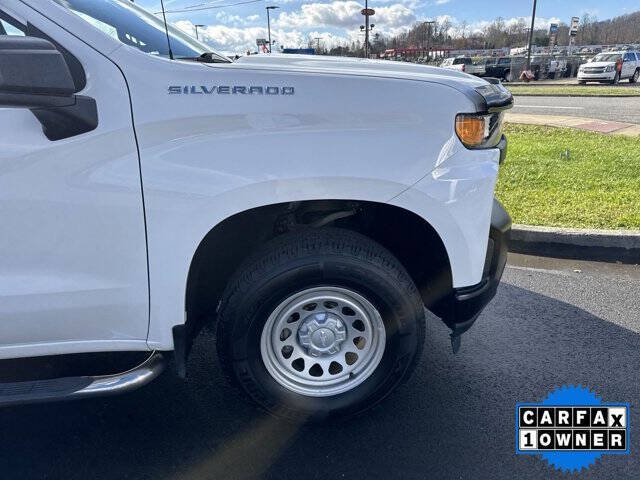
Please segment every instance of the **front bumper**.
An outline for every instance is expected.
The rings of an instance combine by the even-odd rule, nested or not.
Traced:
[[[506,263],[511,225],[511,219],[499,201],[494,199],[489,236],[482,281],[474,286],[454,289],[448,297],[442,300],[434,310],[442,319],[452,331],[452,336],[459,336],[470,328],[485,307],[495,295]]]
[[[577,80],[588,81],[610,81],[614,79],[615,75],[615,71],[607,72],[594,74],[586,73],[579,72],[577,76]]]

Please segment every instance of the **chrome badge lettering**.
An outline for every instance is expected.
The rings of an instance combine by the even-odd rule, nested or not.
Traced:
[[[193,85],[177,86],[173,85],[168,87],[168,94],[171,95],[272,95],[294,95],[295,91],[294,87],[260,86],[239,86],[221,85],[197,86]]]

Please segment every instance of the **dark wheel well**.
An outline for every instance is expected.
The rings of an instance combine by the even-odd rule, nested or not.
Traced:
[[[215,320],[219,300],[230,278],[247,256],[265,242],[281,234],[299,229],[318,228],[330,226],[356,231],[380,243],[392,252],[409,272],[427,306],[433,305],[451,292],[452,282],[450,263],[443,243],[436,231],[425,220],[413,213],[399,207],[379,203],[343,200],[318,200],[268,205],[238,213],[218,224],[207,234],[198,247],[192,260],[188,277],[185,306],[187,314],[186,332],[180,332],[186,338],[193,337],[204,324]]]

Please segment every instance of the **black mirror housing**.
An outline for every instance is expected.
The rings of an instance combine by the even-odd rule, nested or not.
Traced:
[[[45,135],[51,140],[58,140],[88,132],[96,128],[98,124],[97,110],[95,100],[75,94],[75,86],[71,73],[61,52],[48,40],[35,37],[0,36],[0,107],[29,108],[42,124]]]
[[[32,37],[1,36],[0,41],[0,94],[50,95],[69,96],[74,94],[75,86],[70,72],[62,54],[48,40]]]

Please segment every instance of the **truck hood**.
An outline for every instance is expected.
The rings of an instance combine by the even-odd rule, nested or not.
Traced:
[[[615,66],[615,62],[604,61],[602,62],[594,62],[586,63],[582,65],[585,68],[590,68],[594,67],[594,68],[610,66]]]
[[[343,75],[384,78],[428,82],[446,85],[464,94],[475,104],[477,112],[504,110],[513,106],[513,96],[501,85],[492,84],[482,79],[458,71],[401,62],[340,57],[279,54],[262,54],[242,57],[228,67],[230,68],[260,70],[271,72],[276,72]]]
[[[233,64],[239,68],[254,68],[294,72],[329,73],[343,75],[358,75],[434,82],[447,84],[453,86],[463,86],[473,88],[488,84],[484,80],[458,71],[409,63],[383,60],[373,60],[348,57],[317,56],[309,55],[281,54],[260,54],[242,57]]]

